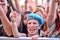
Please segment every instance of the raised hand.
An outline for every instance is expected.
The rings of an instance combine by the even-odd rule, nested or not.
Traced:
[[[33,37],[32,35],[32,40],[37,40],[39,36],[40,35],[34,35]]]
[[[16,20],[15,17],[16,19],[16,14],[15,13],[17,12],[13,11],[12,7],[10,7],[11,11],[10,16],[11,21],[15,21]]]
[[[10,7],[11,11],[10,16],[11,21],[14,22],[15,21],[17,25],[17,27],[20,23],[20,15],[15,11],[13,11],[12,7]]]

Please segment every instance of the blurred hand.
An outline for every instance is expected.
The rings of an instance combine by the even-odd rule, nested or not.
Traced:
[[[37,40],[39,36],[40,35],[34,35],[33,37],[32,35],[32,40]]]
[[[19,14],[15,11],[13,11],[12,7],[10,7],[11,11],[10,16],[11,21],[15,21],[18,27],[20,24],[21,18]]]

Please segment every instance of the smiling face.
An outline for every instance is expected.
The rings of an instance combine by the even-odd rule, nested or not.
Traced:
[[[38,33],[39,24],[38,21],[33,19],[34,20],[28,20],[27,25],[27,29],[29,34],[34,34]]]
[[[6,14],[7,12],[7,0],[0,0],[0,5],[4,10]]]

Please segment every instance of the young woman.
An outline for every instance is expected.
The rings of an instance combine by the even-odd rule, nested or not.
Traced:
[[[57,16],[55,20],[55,25],[56,25],[54,29],[52,31],[50,36],[54,38],[60,38],[60,5],[58,5],[57,15],[55,16]]]
[[[12,20],[13,25],[12,30],[14,37],[19,37],[24,36],[31,37],[35,35],[38,35],[39,37],[39,31],[38,31],[42,25],[43,23],[43,18],[41,17],[37,14],[32,13],[28,15],[27,24],[27,29],[28,33],[27,34],[19,33],[16,25],[15,19],[12,17],[10,17],[14,19],[12,19],[13,21]]]

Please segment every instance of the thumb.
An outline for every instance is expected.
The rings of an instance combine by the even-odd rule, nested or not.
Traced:
[[[13,12],[13,10],[11,6],[10,7],[11,12]]]
[[[14,17],[12,15],[10,18],[12,22],[16,21]]]

